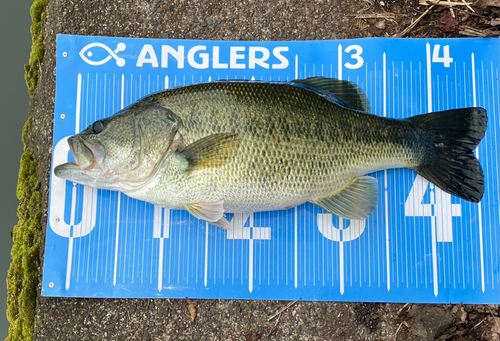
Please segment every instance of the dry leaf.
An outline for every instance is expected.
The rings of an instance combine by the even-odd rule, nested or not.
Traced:
[[[454,32],[456,28],[455,22],[453,18],[450,14],[446,14],[441,18],[440,22],[444,24],[445,24],[445,31],[448,32]]]
[[[196,303],[188,298],[186,298],[186,299],[188,306],[189,311],[191,315],[191,319],[194,323],[194,321],[197,315],[197,307]]]

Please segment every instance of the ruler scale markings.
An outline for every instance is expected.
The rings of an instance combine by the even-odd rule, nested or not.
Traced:
[[[486,77],[484,71],[484,60],[481,61],[482,77],[482,81],[483,107],[486,108],[490,105],[489,89],[489,73],[486,69]],[[488,210],[488,218],[489,224],[487,225],[488,235],[490,236],[489,241],[489,247],[490,259],[489,268],[493,269],[492,256],[492,247],[491,228],[491,224],[493,220],[491,215],[493,210]],[[484,157],[485,163],[485,179],[492,179],[491,175],[491,170],[492,162],[489,162],[490,157],[488,152],[486,152]],[[487,194],[488,202],[492,202],[491,194],[491,190],[486,190]],[[484,271],[486,277],[485,284],[489,283],[489,271]],[[493,285],[493,283],[493,272],[491,281]],[[485,285],[483,287],[483,293],[485,289]],[[486,86],[485,83],[485,78],[486,80]],[[488,246],[486,246],[487,251]]]
[[[147,207],[146,202],[142,203],[144,207],[142,211],[143,213],[144,211],[144,215],[142,223],[143,229],[142,244],[142,248],[140,253],[142,257],[141,262],[141,272],[140,270],[141,278],[141,283],[143,283],[144,277],[144,256],[146,252],[147,252],[145,248],[146,232],[147,220],[146,222],[147,214]]]
[[[111,239],[110,236],[110,230],[109,226],[111,226],[111,214],[108,215],[108,220],[107,224],[108,228],[106,229],[107,231],[106,253],[106,262],[104,272],[104,283],[107,283],[107,273],[108,267],[109,253],[109,243]],[[116,79],[115,77],[115,73],[113,73],[112,100],[112,101],[111,105],[113,113],[115,110],[115,83]],[[111,206],[112,200],[108,200],[108,212],[111,212]]]
[[[380,289],[381,285],[381,276],[382,278],[380,263],[381,258],[380,257],[380,224],[377,224],[376,232],[377,248],[377,270],[378,286]],[[379,212],[378,208],[375,213],[376,217],[376,221],[380,221]],[[382,81],[382,89],[384,86],[383,81],[380,76],[378,78],[381,83]],[[380,115],[380,107],[378,107],[376,115]],[[382,95],[382,101],[378,101],[378,103],[382,103],[383,106],[383,93]],[[358,250],[360,250],[360,241],[358,241]],[[360,277],[360,287],[361,285],[361,275]],[[385,62],[383,59],[383,64],[384,66]],[[382,79],[386,76],[384,75],[383,74]],[[361,262],[360,256],[359,258],[359,262]],[[361,263],[359,263],[359,266],[361,266]]]
[[[377,63],[375,60],[374,65],[374,86],[372,86],[374,93],[373,97],[375,98],[375,104],[376,102],[375,108],[373,114],[378,115],[379,113],[379,104],[380,102],[377,97],[379,96],[378,86],[377,67]],[[378,287],[380,287],[380,264],[379,259],[380,261],[379,252],[379,246],[378,231],[378,227],[377,225],[376,236],[377,246],[376,251],[377,249],[377,267],[374,267],[374,269],[377,268],[378,270],[376,274],[376,278],[378,278]],[[366,63],[366,69],[368,69],[368,63]],[[375,254],[375,248],[374,246],[373,251]],[[378,218],[378,209],[376,214]],[[365,223],[369,220],[367,219],[366,218]],[[371,282],[370,280],[370,285],[368,286],[371,286]],[[358,82],[359,84],[359,79]]]
[[[489,71],[490,70],[486,69],[486,77],[484,75],[484,61],[482,61],[483,77],[483,107],[491,107],[490,89],[489,76]],[[491,226],[494,219],[492,215],[492,210],[488,210],[488,219],[489,223],[487,229],[488,227],[489,243],[489,252],[490,256],[489,263],[489,269],[493,270],[494,265],[492,255],[493,244],[492,239],[492,231]],[[486,171],[486,179],[491,179],[490,174],[493,173],[491,167],[493,166],[493,162],[487,162]],[[488,193],[488,202],[493,202],[491,191],[487,191]],[[494,287],[494,274],[491,270],[491,278],[492,290]],[[489,283],[489,277],[490,273],[486,271],[487,277],[486,282]],[[490,157],[490,153],[486,153],[486,157],[489,161]],[[485,77],[486,79],[486,88],[484,81]],[[487,100],[485,97],[485,92],[487,95]]]
[[[462,250],[464,250],[467,252],[462,252],[462,260],[463,282],[463,288],[465,289],[466,282],[465,279],[466,268],[465,264],[464,253],[467,253],[467,258],[465,259],[469,259],[468,254],[469,250],[466,244],[464,249],[464,239],[463,234],[464,228],[461,229],[462,245]],[[465,90],[466,86],[466,80],[465,61],[463,64],[463,87]],[[464,89],[464,93],[462,99],[464,108],[465,107],[467,106],[466,99],[466,94]],[[471,282],[470,281],[469,276],[469,267],[467,267],[467,283]],[[467,231],[465,228],[466,233],[467,235]],[[462,79],[461,75],[460,78]]]
[[[290,229],[286,228],[286,237],[284,249],[285,251],[285,256],[286,266],[285,264],[286,272],[286,283],[285,281],[286,286],[288,286],[289,276],[289,247],[287,247],[290,240],[289,237],[289,230]],[[284,226],[286,227],[290,226],[288,218],[289,216],[289,212],[288,210],[286,214],[284,217],[285,222]]]
[[[132,255],[132,269],[136,269],[135,268],[136,253],[137,229],[137,224],[134,224],[134,230],[133,245],[132,250],[133,248]],[[135,201],[135,212],[133,217],[134,217],[133,221],[137,221],[138,215],[138,210],[139,202],[137,201]],[[132,270],[131,275],[131,279],[133,284],[134,282],[135,275],[133,270]]]
[[[453,288],[456,289],[456,272],[455,265],[456,267],[455,260],[455,252],[454,248],[455,244],[455,238],[453,238],[453,228],[452,230],[448,232],[451,233],[451,237],[447,240],[452,240],[452,246],[451,250],[452,260],[453,284]],[[448,75],[446,75],[446,86],[447,98],[449,98],[449,94],[448,96],[449,90]],[[449,110],[450,109],[449,102],[448,105],[447,110]],[[456,66],[456,63],[453,64]],[[456,94],[455,92],[455,96],[456,98]],[[453,95],[452,93],[451,96]]]
[[[128,236],[129,224],[128,224],[130,219],[129,218],[130,196],[129,198],[128,195],[126,201],[124,201],[124,205],[125,209],[124,211],[126,219],[124,223],[125,234],[123,244],[124,242],[123,252],[123,256],[122,260],[123,266],[123,272],[122,283],[124,283],[127,276],[126,270],[127,260],[127,254]]]
[[[206,222],[205,225],[206,225],[205,232],[205,252],[204,275],[204,286],[207,287],[208,279],[207,275],[208,273],[208,239],[209,231],[208,222]]]
[[[427,257],[425,257],[426,254],[427,256],[427,238],[426,234],[427,230],[426,226],[427,222],[425,220],[423,224],[424,225],[423,232],[423,237],[422,241],[424,250],[424,263],[425,288],[429,287],[428,286],[427,265]],[[423,97],[427,98],[427,92],[423,90],[422,83],[422,73],[426,73],[424,71],[420,73],[420,88],[421,100],[420,105],[421,111],[425,111],[423,110],[426,101],[422,100]],[[425,187],[423,181],[421,184],[421,192],[424,193],[426,189],[426,185]],[[419,69],[421,66],[421,62],[419,62]]]
[[[434,295],[437,297],[438,293],[437,253],[436,228],[436,219],[433,212],[433,214],[431,217],[431,239],[432,247],[431,245],[432,253],[432,263]],[[427,77],[427,97],[428,101],[427,106],[428,106],[427,111],[432,112],[433,111],[432,100],[432,79],[431,64],[430,45],[428,42],[426,45]],[[435,198],[433,195],[434,191],[431,191],[431,203],[435,203]]]
[[[344,219],[339,216],[339,227],[340,233],[339,248],[339,270],[340,292],[342,296],[344,293],[344,270],[345,272],[344,263],[344,238],[343,225]],[[339,44],[338,49],[338,79],[341,80],[343,79],[342,74],[342,46],[343,45]],[[313,248],[314,251],[314,245]]]
[[[177,284],[179,284],[179,280],[181,275],[181,257],[182,243],[182,239],[183,231],[186,229],[178,229],[178,237],[179,235],[178,241],[177,260]],[[182,221],[182,214],[183,213],[179,212],[179,221]],[[215,279],[215,275],[214,273],[214,277]]]
[[[483,292],[485,291],[484,270],[484,264],[483,241],[482,218],[482,206],[480,201],[477,205],[478,209],[479,229],[480,264],[481,278],[481,287]],[[473,52],[471,55],[472,71],[472,80],[473,102],[473,106],[475,107],[477,106],[476,83],[475,56]],[[479,147],[477,147],[475,151],[476,151],[476,156],[479,160]]]
[[[397,78],[395,78],[395,82],[393,85],[393,105],[394,109],[393,113],[393,117],[397,117],[396,104],[398,108],[401,100],[399,90],[395,90],[401,88],[400,77],[400,70],[397,70],[395,63],[393,60],[393,77],[395,77],[397,71]],[[401,254],[400,235],[401,232],[399,228],[394,232],[395,238],[395,249],[399,252],[396,252],[396,285],[398,289],[400,285],[400,272],[399,255]],[[393,176],[391,180],[393,183],[394,188],[396,188],[395,180],[396,182],[396,176]],[[394,206],[398,197],[394,196]],[[395,213],[395,217],[397,218],[397,213]],[[395,172],[392,173],[395,175]]]
[[[78,257],[77,272],[76,270],[77,276],[77,282],[79,282],[80,277],[83,277],[84,267],[81,261],[82,255],[82,248],[85,253],[86,243],[86,238],[78,238]],[[94,98],[94,83],[92,80],[90,83],[90,107],[95,106],[94,102],[97,102],[97,93]],[[76,197],[76,191],[77,187],[81,187],[82,186],[75,183],[75,191],[72,197],[72,203],[76,204],[76,202],[80,202],[80,196]],[[89,121],[88,106],[84,109],[86,110],[85,115],[85,121],[87,126]],[[82,227],[80,223],[77,228],[77,235],[82,237]],[[95,78],[96,86],[97,90],[97,73]],[[84,201],[80,204],[77,205],[80,208]],[[80,265],[81,267],[81,274],[80,271]],[[85,257],[85,255],[82,256]]]
[[[407,77],[408,70],[406,70],[406,78],[405,73],[403,61],[401,62],[402,88],[401,86],[402,92],[401,90],[402,98],[401,103],[402,107],[401,114],[402,118],[408,115],[404,108],[408,107],[408,76]],[[403,215],[404,236],[405,242],[405,258],[406,266],[405,264],[406,280],[406,287],[409,288],[409,272],[408,259],[409,257],[408,248],[407,229],[406,220]],[[403,193],[406,193],[406,181],[403,181]],[[403,179],[405,178],[403,174]],[[410,105],[411,107],[411,102]]]
[[[413,232],[414,232],[413,236],[414,246],[413,244],[414,249],[414,253],[413,255],[414,259],[415,277],[415,287],[418,288],[418,277],[417,256],[417,243],[416,228],[413,228]],[[414,115],[413,105],[414,101],[413,102],[414,96],[414,90],[416,91],[418,87],[413,88],[413,71],[412,62],[410,62],[410,88],[411,86],[410,95],[411,97],[410,102],[411,102],[410,109],[410,116]],[[418,94],[415,94],[416,96],[415,97],[418,97]],[[415,220],[415,216],[413,220],[414,222]],[[415,69],[415,73],[416,75],[416,71]],[[415,79],[416,81],[416,76]]]
[[[481,60],[481,89],[480,93],[482,93],[482,107],[487,108],[488,103],[486,101],[486,94],[489,95],[489,91],[486,91],[485,82],[485,78],[488,80],[488,75],[485,77],[484,70],[484,60]],[[490,178],[489,173],[489,165],[490,167],[488,151],[483,157],[485,164],[484,176],[486,180]],[[484,265],[483,268],[483,272],[487,278],[484,280],[483,291],[484,293],[486,283],[489,283],[489,272],[484,270]],[[491,202],[490,190],[486,190],[484,196],[488,198],[488,202]],[[489,210],[488,213],[489,218],[488,221],[491,222],[491,210]],[[486,265],[488,268],[488,258],[486,261]],[[487,244],[484,249],[487,250],[488,246]],[[489,223],[487,229],[491,226]],[[491,244],[491,238],[487,238],[490,240]],[[483,254],[483,260],[484,258],[484,252]],[[486,229],[485,232],[486,234]]]
[[[84,269],[85,267],[82,261],[82,257],[86,256],[81,252],[85,253],[87,238],[78,238],[78,255],[77,278],[78,283],[81,276],[83,278]],[[96,72],[95,85],[96,89],[94,92],[94,83],[92,80],[90,83],[91,90],[90,95],[90,105],[85,108],[85,125],[89,124],[89,116],[92,117],[92,114],[89,114],[88,109],[90,106],[90,108],[95,107],[97,100],[97,82],[98,80]],[[73,194],[73,198],[72,203],[76,199],[75,205],[79,208],[85,204],[82,200],[80,203],[80,196],[76,197],[77,189],[83,187],[82,185],[77,185],[75,182],[75,191]],[[78,236],[82,236],[82,225],[78,224],[76,231]],[[94,116],[96,111],[94,108]],[[80,271],[80,265],[81,267],[81,274]]]
[[[447,214],[446,211],[446,207],[447,207],[443,201],[443,194],[438,198],[441,202],[440,206],[444,208],[443,210],[444,212],[436,214],[436,229],[439,223],[440,226],[444,226],[444,218]],[[442,91],[440,89],[440,85],[442,85],[442,80],[440,83],[439,73],[437,76],[437,103],[439,111],[443,110],[441,100],[441,95]],[[444,289],[446,289],[446,263],[448,263],[444,260],[440,263],[442,264],[442,268],[441,272],[443,281]],[[441,252],[443,259],[446,255],[444,247],[444,242],[441,242]],[[448,231],[446,230],[443,231],[443,228],[439,228],[444,238]],[[438,207],[434,206],[435,213]],[[437,188],[436,186],[436,190],[440,190]],[[435,231],[438,233],[440,231]],[[437,197],[436,200],[437,202]],[[451,211],[450,214],[451,216]]]
[[[389,228],[388,195],[388,191],[387,170],[384,170],[384,195],[385,203],[384,207],[385,211],[385,230],[386,252],[386,272],[387,290],[390,291],[390,286],[391,282],[390,278],[391,274],[390,267],[390,251]],[[386,58],[386,54],[384,51],[383,56],[383,116],[387,118],[387,73]]]
[[[278,223],[278,227],[277,229],[278,237],[275,242],[276,244],[276,254],[275,252],[276,258],[276,262],[277,276],[276,274],[277,285],[279,285],[280,281],[280,247],[281,233],[282,232],[280,229],[279,224],[279,220]]]
[[[497,109],[499,104],[495,105],[495,89],[494,74],[493,61],[491,61],[491,93],[492,103],[491,107],[493,111],[493,128],[494,140],[497,144],[499,140],[498,137],[498,124],[496,120],[498,114]],[[499,197],[496,198],[497,204],[500,200],[500,179],[499,165],[498,158],[495,158],[496,166],[495,168],[497,171],[496,179],[497,183],[497,190],[499,194]],[[496,235],[497,229],[492,227],[493,224],[491,222],[490,227],[492,230],[495,237],[490,240],[499,240]],[[493,259],[493,254],[498,255],[498,245],[499,244],[495,243],[495,253],[492,248],[491,256]],[[494,288],[494,282],[492,279],[492,288]],[[497,279],[497,284],[499,278],[498,273],[496,277]],[[498,80],[498,68],[497,73],[496,79]],[[492,278],[494,269],[492,266]],[[499,93],[497,98],[500,98],[500,93]],[[498,81],[497,86],[498,88]],[[500,204],[499,209],[500,211]],[[498,145],[497,148],[498,151]]]
[[[86,282],[88,282],[89,276],[89,271],[94,263],[95,262],[91,262],[90,251],[93,239],[91,234],[89,233],[88,239],[87,252],[86,275]],[[99,102],[101,102],[103,90],[102,92],[102,80],[99,79],[99,84],[97,84],[97,73],[96,76],[96,98],[99,93]],[[99,108],[99,113],[101,109],[101,103],[98,103],[97,98],[96,100],[96,109],[94,113],[94,120],[92,121],[96,121],[98,116],[98,112],[97,107]],[[85,200],[84,199],[83,205],[89,206],[89,204],[92,208],[91,202],[85,202]],[[85,218],[85,217],[82,216],[81,220],[82,224],[81,223],[83,229],[83,222]],[[88,211],[92,214],[90,210]],[[87,230],[86,232],[85,230],[85,236],[86,234]]]
[[[117,270],[118,262],[118,254],[119,240],[120,224],[121,192],[118,192],[117,209],[117,215],[116,219],[117,221],[116,226],[115,255],[114,260],[113,281],[113,285],[116,285]],[[122,74],[121,79],[121,102],[120,109],[124,109],[125,87],[125,78],[124,74]]]
[[[199,223],[198,226],[196,236],[197,236],[196,241],[196,259],[195,282],[197,285],[199,276],[198,272],[199,268],[199,243],[201,228],[199,228]],[[193,218],[190,214],[189,218],[189,222],[190,226],[192,223],[195,227],[197,225],[195,224],[194,223]],[[224,280],[223,283],[224,285]]]
[[[467,232],[468,232],[470,236],[468,239],[470,241],[468,251],[470,252],[470,256],[469,258],[471,262],[471,266],[467,267],[468,277],[468,283],[472,283],[472,288],[475,289],[475,284],[474,275],[475,271],[474,268],[474,253],[472,227],[470,223],[468,226]],[[467,80],[471,78],[470,71],[468,75],[467,76],[466,70],[466,66],[465,61],[463,65],[464,67],[464,84],[467,84]],[[467,95],[465,92],[464,96],[465,106],[471,105],[467,103]],[[471,207],[472,205],[468,204],[467,206]],[[472,84],[470,87],[472,88]],[[469,271],[470,268],[470,273]]]
[[[294,210],[294,262],[294,283],[296,289],[298,285],[298,207],[295,207]]]
[[[68,242],[68,254],[66,274],[66,278],[65,287],[67,291],[70,286],[70,282],[72,266],[73,252],[73,229],[75,224],[76,194],[76,184],[73,182],[72,201],[70,221],[70,234]],[[79,73],[77,77],[77,87],[76,110],[76,115],[75,133],[79,133],[79,122],[81,106],[82,79],[81,73]]]
[[[120,225],[120,212],[121,196],[121,192],[118,192],[117,209],[117,219],[116,228],[115,253],[114,262],[113,281],[113,285],[116,285],[117,270],[118,256],[119,239]]]

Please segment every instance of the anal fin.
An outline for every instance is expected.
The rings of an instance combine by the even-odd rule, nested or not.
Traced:
[[[378,182],[375,178],[367,176],[356,177],[340,192],[330,197],[311,202],[327,211],[336,215],[342,218],[360,220],[368,218],[374,211],[378,201]]]
[[[212,202],[194,203],[186,205],[185,207],[188,211],[192,215],[197,218],[203,220],[227,230],[231,228],[230,224],[224,216],[224,209],[223,204],[224,204],[223,200],[217,200],[219,201]]]

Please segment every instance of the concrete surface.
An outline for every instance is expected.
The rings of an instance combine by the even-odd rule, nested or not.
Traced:
[[[474,339],[487,332],[499,336],[491,327],[498,323],[498,307],[473,307],[422,305],[407,305],[398,314],[401,304],[381,304],[314,302],[298,302],[283,312],[278,322],[267,319],[286,306],[287,302],[273,301],[196,300],[198,314],[192,323],[186,300],[110,299],[72,299],[48,298],[38,296],[35,325],[35,340],[243,340],[432,340],[436,338],[459,340]],[[72,1],[50,0],[44,31],[45,56],[41,68],[41,77],[31,104],[33,127],[28,139],[28,146],[35,151],[37,160],[41,166],[39,175],[44,202],[42,224],[46,226],[55,84],[56,33],[132,37],[238,40],[279,40],[338,39],[380,35],[391,35],[402,30],[426,9],[416,7],[413,1],[380,1],[300,0],[211,1],[195,0],[191,1],[87,0]],[[436,17],[431,16],[409,35],[445,37],[454,35],[445,31],[439,26],[439,12]],[[357,13],[381,13],[386,11],[396,13],[396,20],[386,20],[383,27],[378,20],[360,20],[354,18]]]

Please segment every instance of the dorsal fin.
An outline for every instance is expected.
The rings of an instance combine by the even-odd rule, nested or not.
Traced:
[[[299,84],[329,92],[339,99],[338,104],[350,109],[370,113],[371,111],[370,104],[365,94],[362,89],[352,82],[332,78],[318,77],[314,77],[301,80],[295,80],[290,83]]]

